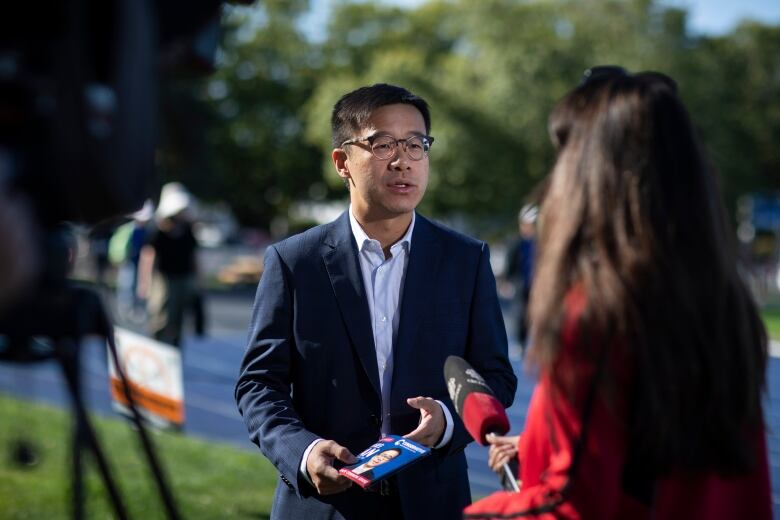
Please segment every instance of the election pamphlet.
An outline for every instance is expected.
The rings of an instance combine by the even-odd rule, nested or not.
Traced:
[[[411,464],[430,454],[431,449],[418,443],[396,435],[387,435],[358,455],[358,461],[339,470],[341,474],[352,480],[365,489],[385,478],[394,474]]]

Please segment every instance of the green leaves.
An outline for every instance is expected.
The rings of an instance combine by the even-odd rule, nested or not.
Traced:
[[[422,208],[440,218],[462,213],[512,227],[517,209],[554,162],[547,134],[547,116],[557,100],[579,81],[582,71],[596,64],[619,64],[633,71],[658,70],[674,76],[720,172],[726,199],[730,202],[746,191],[780,190],[780,28],[746,22],[731,34],[717,38],[694,37],[686,31],[686,11],[665,6],[658,0],[483,0],[435,0],[410,10],[371,2],[340,2],[333,6],[324,42],[310,42],[298,25],[308,2],[298,2],[266,1],[254,8],[232,8],[226,16],[227,26],[218,73],[189,90],[195,95],[190,109],[180,98],[172,106],[182,105],[184,114],[202,113],[199,122],[211,124],[204,138],[177,141],[203,144],[209,151],[165,154],[168,174],[182,178],[185,168],[212,176],[211,182],[201,182],[209,196],[227,199],[245,223],[267,226],[273,218],[286,213],[293,202],[311,197],[346,198],[346,192],[331,163],[330,110],[337,99],[349,90],[375,82],[398,83],[423,96],[431,103],[435,144],[431,152],[431,182]],[[178,126],[183,134],[195,132],[191,123]],[[202,135],[205,126],[194,125]]]

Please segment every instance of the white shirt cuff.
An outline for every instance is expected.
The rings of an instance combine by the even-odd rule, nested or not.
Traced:
[[[443,411],[445,418],[446,425],[444,433],[441,440],[433,449],[437,449],[442,447],[449,443],[451,439],[453,434],[454,426],[453,420],[450,411],[441,401],[435,400],[439,404]]]
[[[299,469],[300,473],[309,484],[313,486],[313,483],[308,473],[307,468],[307,460],[310,453],[314,446],[323,439],[319,438],[314,440],[306,449],[303,454]]]

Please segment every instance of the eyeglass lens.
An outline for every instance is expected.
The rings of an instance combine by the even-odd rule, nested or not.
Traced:
[[[430,146],[427,140],[421,136],[413,136],[405,140],[401,139],[397,140],[391,136],[383,135],[375,138],[371,145],[372,152],[378,159],[387,159],[393,156],[396,151],[396,146],[399,142],[411,160],[420,160],[428,153]]]

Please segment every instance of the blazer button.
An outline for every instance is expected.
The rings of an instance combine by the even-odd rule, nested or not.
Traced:
[[[378,427],[382,426],[381,425],[381,423],[380,418],[373,414],[371,415],[370,416],[370,422],[373,426]]]

